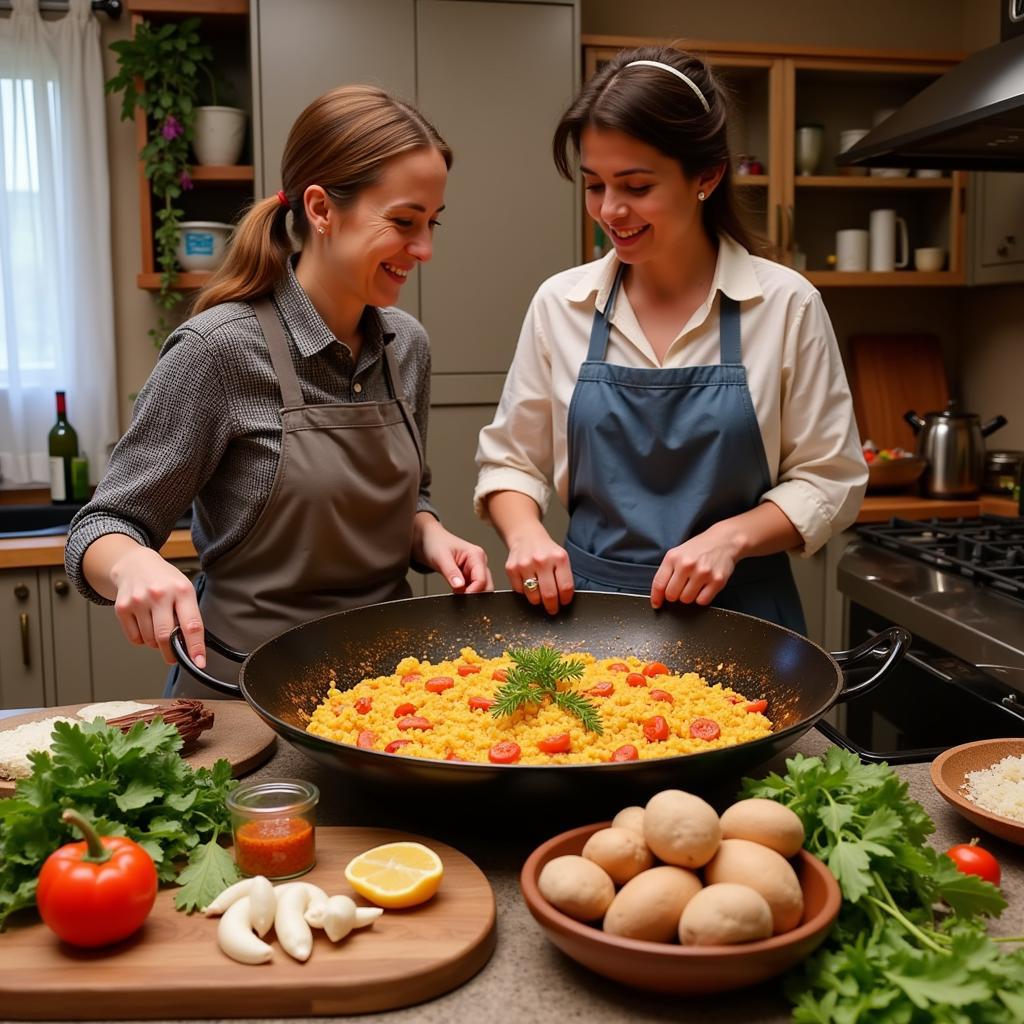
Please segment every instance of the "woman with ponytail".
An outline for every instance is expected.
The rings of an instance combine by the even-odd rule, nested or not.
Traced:
[[[562,272],[541,285],[529,309],[496,417],[479,437],[477,513],[490,518],[509,548],[506,570],[513,588],[553,613],[579,589],[647,594],[655,608],[667,601],[712,603],[804,630],[804,620],[786,552],[810,555],[855,518],[867,479],[840,354],[820,295],[803,276],[759,256],[757,245],[743,226],[734,197],[724,92],[705,62],[672,47],[647,47],[618,54],[594,75],[562,118],[554,137],[555,166],[572,180],[577,156],[589,213],[613,243],[613,251],[594,263]],[[571,518],[564,546],[549,536],[540,519],[553,490],[568,509]]]
[[[282,191],[253,205],[236,229],[224,262],[197,297],[191,317],[169,336],[93,499],[73,521],[66,547],[66,570],[86,598],[113,605],[128,640],[156,648],[173,664],[169,637],[178,624],[194,663],[220,680],[235,681],[238,666],[205,647],[204,628],[236,648],[249,649],[289,627],[333,611],[410,596],[406,576],[411,564],[441,572],[454,592],[474,592],[493,588],[483,549],[447,532],[432,509],[424,450],[429,400],[430,345],[421,324],[394,306],[412,270],[430,258],[452,153],[434,128],[413,108],[376,88],[349,85],[327,93],[301,112],[290,133],[282,160]],[[198,598],[187,578],[157,554],[176,520],[193,504],[193,537],[204,571]],[[177,696],[215,693],[173,671],[167,690]]]

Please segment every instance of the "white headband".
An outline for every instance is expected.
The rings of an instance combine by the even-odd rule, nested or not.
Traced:
[[[662,69],[669,72],[677,77],[687,85],[694,93],[700,101],[706,112],[710,112],[710,108],[708,102],[699,88],[688,76],[676,68],[666,63],[649,60],[637,60],[629,63],[624,67],[643,66],[647,66]]]

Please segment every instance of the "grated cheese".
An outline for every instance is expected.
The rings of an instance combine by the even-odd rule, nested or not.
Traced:
[[[106,721],[132,714],[152,709],[155,705],[142,703],[130,700],[122,700],[95,703],[79,709],[76,713],[78,717],[86,721],[91,721],[96,717],[100,717]]]
[[[73,722],[77,720],[61,716],[57,716],[24,724],[13,729],[0,731],[0,778],[15,779],[30,776],[32,768],[27,756],[31,751],[49,750],[51,745],[51,736],[54,724],[58,722]]]
[[[961,790],[970,801],[991,812],[1024,823],[1024,755],[1018,756],[1008,756],[986,769],[967,773]]]

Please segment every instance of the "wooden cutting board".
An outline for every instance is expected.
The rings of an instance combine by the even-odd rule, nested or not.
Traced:
[[[899,446],[914,451],[916,442],[913,430],[902,418],[906,411],[913,410],[922,416],[926,413],[945,409],[949,399],[949,389],[941,347],[937,337],[925,335],[861,335],[850,337],[848,345],[848,370],[855,412],[862,441],[870,439],[879,448]]]
[[[215,715],[212,728],[202,733],[184,759],[195,768],[212,766],[217,759],[226,758],[232,765],[233,775],[238,776],[257,767],[270,757],[275,747],[276,735],[244,701],[230,700],[205,702]],[[77,711],[89,705],[78,704],[49,708],[0,720],[0,731],[6,731],[27,723],[57,716],[77,719]],[[0,778],[0,798],[14,795],[15,781]],[[137,702],[160,706],[171,706],[174,700],[144,698]]]
[[[0,936],[0,1007],[5,1020],[112,1020],[334,1016],[392,1009],[431,999],[464,983],[486,964],[495,946],[495,901],[490,885],[478,867],[464,855],[442,843],[385,829],[324,827],[316,832],[318,864],[305,878],[331,894],[353,894],[344,877],[344,867],[353,856],[379,844],[408,838],[428,844],[443,860],[445,872],[439,893],[424,905],[404,911],[387,911],[371,926],[357,930],[335,945],[316,929],[313,953],[304,964],[290,959],[270,933],[266,938],[275,949],[272,962],[256,966],[239,965],[222,954],[216,944],[217,919],[177,912],[173,906],[174,889],[163,889],[147,922],[135,936],[105,950],[82,951],[63,944],[29,911]]]

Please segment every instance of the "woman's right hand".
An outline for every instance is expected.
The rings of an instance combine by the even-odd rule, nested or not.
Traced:
[[[206,663],[203,623],[193,585],[185,575],[150,548],[132,544],[131,548],[110,565],[109,577],[116,590],[114,602],[115,611],[124,634],[131,643],[159,649],[166,663],[174,664],[176,660],[170,647],[169,638],[176,625],[180,625],[187,649],[196,665],[203,669]]]
[[[542,603],[548,614],[555,614],[561,605],[569,604],[574,597],[574,582],[568,554],[563,548],[553,541],[541,522],[535,520],[508,537],[509,554],[505,564],[506,573],[513,589],[524,594],[532,604]],[[531,589],[524,587],[524,580],[537,579],[538,587]]]

